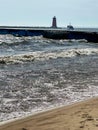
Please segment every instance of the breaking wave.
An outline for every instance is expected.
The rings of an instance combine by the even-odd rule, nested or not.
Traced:
[[[24,37],[25,36],[20,37],[16,37],[12,35],[8,34],[6,35],[0,35],[0,45],[4,44],[8,44],[9,45],[14,44],[15,46],[16,43],[20,43],[18,44],[25,42],[34,41],[34,39],[36,43],[37,42],[42,39],[42,36],[38,36],[30,37],[32,36]]]
[[[62,58],[77,56],[88,55],[93,55],[98,54],[98,49],[92,48],[86,48],[84,49],[74,49],[66,50],[58,51],[50,52],[46,52],[42,51],[29,53],[20,55],[8,56],[0,57],[0,63],[3,64],[17,63],[21,63],[26,62],[37,60],[43,60],[56,59],[61,57]]]
[[[42,60],[55,59],[61,57],[63,58],[68,57],[79,56],[83,55],[98,54],[98,51],[94,45],[93,46],[88,43],[87,42],[85,39],[75,40],[56,40],[43,38],[43,36],[36,36],[30,37],[32,36],[24,37],[16,37],[12,35],[0,35],[0,64],[10,64],[19,63],[28,62],[36,60]]]
[[[5,35],[0,35],[0,45],[4,44],[8,44],[9,45],[14,44],[15,45],[17,43],[32,42],[37,42],[35,43],[41,42],[52,43],[50,42],[55,43],[63,44],[65,42],[86,42],[88,41],[84,39],[76,40],[72,39],[74,40],[55,40],[51,39],[43,38],[43,36],[32,36],[34,37],[30,36],[26,37],[25,36],[19,37],[14,36],[9,34]]]

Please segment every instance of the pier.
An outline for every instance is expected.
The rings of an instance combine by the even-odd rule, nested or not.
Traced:
[[[80,39],[84,39],[88,41],[89,42],[91,42],[98,43],[98,32],[92,32],[82,31],[78,31],[72,30],[74,31],[69,31],[65,29],[61,28],[57,28],[45,27],[15,27],[3,26],[1,27],[0,28],[0,35],[5,35],[9,34],[20,37],[23,36],[38,36],[42,35],[44,38],[57,39],[77,39],[75,40]]]

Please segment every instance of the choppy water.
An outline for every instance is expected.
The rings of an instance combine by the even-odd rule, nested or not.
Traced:
[[[98,96],[98,44],[93,43],[89,43],[85,40],[58,40],[46,39],[41,36],[39,37],[15,37],[11,35],[0,35],[0,121],[6,120],[25,115],[32,112],[36,112],[60,106],[69,104],[73,102],[83,100],[91,97]]]

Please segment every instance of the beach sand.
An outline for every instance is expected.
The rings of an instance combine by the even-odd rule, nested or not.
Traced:
[[[55,109],[44,112],[39,113],[31,116],[14,121],[8,122],[10,123],[1,124],[0,126],[0,130],[83,130],[98,130],[98,98],[93,98],[82,102],[76,103],[68,106],[62,107]]]

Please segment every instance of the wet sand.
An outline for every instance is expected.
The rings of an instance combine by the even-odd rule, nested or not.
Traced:
[[[3,124],[0,125],[0,130],[83,130],[98,130],[98,98],[93,98],[91,99],[77,103],[67,106],[66,106],[59,108],[55,109],[40,113],[24,118],[18,120]]]

